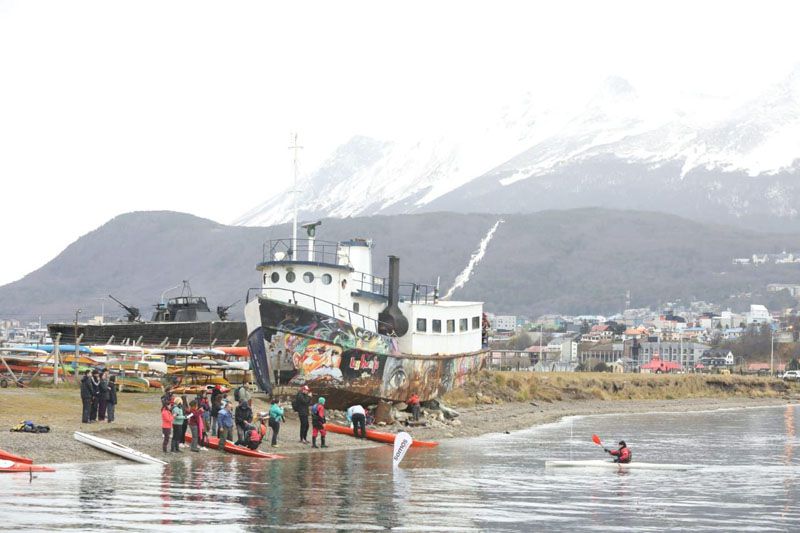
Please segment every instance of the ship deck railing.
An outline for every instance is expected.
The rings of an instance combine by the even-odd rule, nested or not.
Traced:
[[[313,239],[296,239],[293,250],[291,239],[277,239],[265,242],[263,246],[263,262],[299,261],[333,265],[350,265],[349,256],[341,252],[340,243]],[[399,287],[399,300],[418,304],[435,304],[438,300],[438,288],[431,285],[407,282],[400,282]],[[355,289],[388,297],[389,283],[388,278],[356,271],[350,275]]]
[[[304,307],[313,311],[346,321],[355,327],[359,327],[365,330],[386,334],[385,332],[392,331],[392,327],[387,324],[376,319],[351,310],[329,301],[296,290],[281,288],[250,288],[247,292],[247,303],[256,295],[262,296],[267,292],[275,291],[286,294],[287,298],[276,298],[277,300]]]

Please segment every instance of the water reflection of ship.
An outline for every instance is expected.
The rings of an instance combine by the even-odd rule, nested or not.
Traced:
[[[335,243],[314,240],[317,223],[306,225],[309,239],[274,240],[265,245],[263,261],[256,267],[261,271],[261,288],[249,290],[245,311],[252,362],[260,387],[270,394],[275,383],[275,355],[291,354],[290,384],[306,384],[338,405],[375,398],[404,401],[414,392],[424,400],[439,396],[461,383],[469,373],[480,368],[484,361],[482,303],[441,300],[437,288],[413,283],[400,284],[398,257],[390,256],[388,279],[372,275],[371,241],[356,239]]]
[[[109,297],[120,305],[126,312],[126,321],[95,324],[81,323],[58,323],[48,324],[49,334],[54,338],[61,333],[60,342],[75,342],[76,332],[82,343],[110,344],[114,343],[159,344],[230,345],[243,344],[246,339],[246,327],[243,321],[232,321],[228,319],[229,310],[238,302],[230,305],[217,307],[216,314],[211,311],[205,297],[193,295],[188,281],[164,291],[159,302],[155,305],[150,321],[142,320],[139,308],[127,305],[110,294]],[[181,287],[181,295],[166,299],[166,293]]]

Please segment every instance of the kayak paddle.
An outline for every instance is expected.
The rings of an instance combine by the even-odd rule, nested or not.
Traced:
[[[608,451],[607,450],[603,445],[600,438],[597,434],[593,434],[592,437],[593,442],[599,446],[603,447],[604,451]]]

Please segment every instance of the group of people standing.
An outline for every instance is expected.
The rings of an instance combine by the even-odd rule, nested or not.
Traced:
[[[117,401],[116,375],[109,376],[108,372],[95,369],[85,371],[80,383],[80,392],[82,403],[82,423],[93,423],[100,421],[115,422],[115,408]]]
[[[252,396],[247,383],[235,388],[233,400],[228,399],[228,393],[218,386],[213,389],[209,398],[204,390],[189,402],[186,396],[176,397],[168,390],[162,398],[162,426],[163,439],[162,448],[165,454],[169,444],[171,452],[180,452],[180,446],[185,442],[187,429],[191,432],[191,451],[198,451],[208,447],[210,435],[218,438],[217,448],[224,453],[227,441],[256,450],[268,434],[267,426],[272,429],[272,446],[276,448],[280,424],[284,419],[284,412],[275,399],[272,403],[269,412],[262,412],[255,417],[252,408]],[[236,438],[232,431],[236,428]]]
[[[308,386],[303,385],[296,395],[292,402],[292,408],[297,412],[300,423],[300,443],[308,444],[309,416],[311,420],[312,434],[312,448],[318,448],[317,443],[317,437],[320,437],[320,447],[327,448],[326,441],[327,432],[325,428],[326,419],[325,414],[325,398],[320,396],[315,404],[313,400],[312,394]]]

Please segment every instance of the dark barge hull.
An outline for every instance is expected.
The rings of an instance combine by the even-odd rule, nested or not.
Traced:
[[[81,344],[107,344],[113,335],[113,344],[121,344],[127,341],[147,345],[158,345],[168,339],[168,345],[176,345],[179,341],[184,345],[191,340],[192,344],[207,346],[213,343],[220,346],[230,346],[238,342],[238,345],[244,345],[247,340],[247,329],[244,321],[215,321],[213,322],[129,322],[98,325],[77,324],[77,334],[82,336]],[[75,343],[75,325],[68,323],[48,324],[48,332],[54,341],[57,334],[61,334],[60,343]]]
[[[272,391],[274,375],[270,366],[270,352],[281,351],[291,362],[291,377],[282,372],[282,380],[289,378],[289,384],[308,385],[316,394],[324,394],[333,408],[340,408],[352,403],[380,399],[405,402],[414,392],[423,401],[438,397],[463,384],[468,375],[482,368],[486,359],[487,351],[441,356],[419,356],[399,353],[397,339],[353,326],[349,323],[306,308],[266,298],[260,297],[248,303],[245,311],[249,333],[248,340],[252,364],[259,386],[269,395]]]

